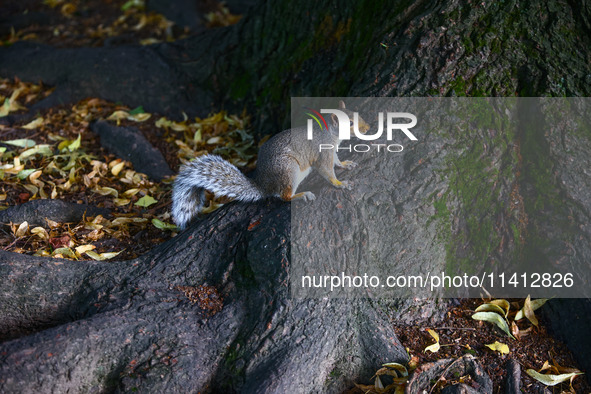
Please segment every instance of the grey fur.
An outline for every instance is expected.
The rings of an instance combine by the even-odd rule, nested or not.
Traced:
[[[311,141],[307,137],[307,128],[296,128],[282,131],[264,144],[259,151],[255,179],[250,179],[243,175],[235,166],[216,155],[204,155],[183,166],[174,183],[172,201],[172,212],[175,223],[182,229],[202,210],[205,201],[204,190],[208,190],[218,196],[223,196],[241,201],[249,202],[258,200],[268,196],[278,197],[285,201],[300,199],[310,201],[316,198],[310,191],[296,193],[299,185],[313,169],[335,187],[351,189],[351,182],[341,182],[335,177],[334,166],[351,170],[356,164],[349,161],[341,162],[335,151],[319,151],[320,144],[328,144],[338,147],[340,141],[338,137],[338,122],[334,118],[329,122],[328,131],[316,130]],[[345,104],[341,100],[340,109],[346,111]],[[365,132],[369,127],[361,118]]]
[[[204,155],[183,166],[173,185],[172,206],[172,212],[175,223],[183,230],[191,220],[195,216],[201,211],[205,202],[204,190],[209,190],[217,196],[224,196],[242,201],[255,201],[264,197],[255,183],[244,175],[232,164],[216,155]]]

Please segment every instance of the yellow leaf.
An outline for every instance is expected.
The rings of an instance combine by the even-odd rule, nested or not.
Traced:
[[[36,227],[32,229],[31,230],[31,234],[37,235],[39,238],[44,239],[48,239],[49,237],[49,236],[46,230],[42,227]]]
[[[67,146],[69,151],[71,152],[75,151],[80,147],[81,143],[81,134],[78,134],[78,135],[77,139]]]
[[[109,120],[115,120],[119,121],[123,119],[126,119],[129,115],[130,114],[126,111],[119,110],[114,112],[106,119]]]
[[[136,194],[141,190],[137,188],[132,188],[134,189],[130,189],[124,192],[123,195],[127,196],[125,197],[130,197],[135,195]]]
[[[122,161],[121,162],[113,166],[112,170],[111,168],[111,173],[115,176],[117,176],[124,167],[126,162]]]
[[[35,129],[42,125],[44,120],[43,117],[37,117],[36,119],[27,124],[23,126],[22,127],[22,128],[32,130],[30,129]]]
[[[88,251],[93,250],[97,247],[96,246],[89,244],[85,244],[87,245],[81,245],[75,248],[76,253],[79,255],[80,255]]]
[[[509,349],[508,345],[496,341],[492,344],[486,344],[487,347],[494,351],[496,351],[502,354],[509,354]]]
[[[52,255],[55,257],[61,257],[59,258],[67,257],[76,259],[77,258],[75,254],[71,249],[67,247],[62,247],[64,248],[59,248],[54,250]]]
[[[497,299],[495,300],[491,300],[490,303],[491,304],[497,305],[504,309],[505,311],[505,316],[506,318],[510,309],[510,304],[507,300],[503,299]]]
[[[532,369],[525,370],[529,376],[548,386],[553,386],[566,381],[577,376],[582,374],[582,372],[576,372],[565,374],[558,375],[550,374],[541,374]]]
[[[505,317],[505,310],[503,310],[500,306],[490,303],[486,303],[481,305],[474,311],[479,312],[495,312],[500,314]]]
[[[29,180],[31,183],[36,184],[37,179],[41,176],[42,172],[42,170],[39,170],[35,171],[29,175]]]
[[[433,353],[438,352],[440,348],[439,339],[439,335],[435,331],[431,329],[427,329],[428,333],[436,340],[436,343],[429,346],[424,349],[424,352],[429,351],[431,351]]]
[[[115,257],[122,252],[110,252],[98,254],[98,253],[91,251],[87,251],[86,254],[93,259],[99,261],[107,260]]]
[[[130,200],[128,199],[116,198],[113,200],[116,206],[122,206],[126,205],[130,203]]]
[[[151,114],[147,113],[139,113],[137,114],[128,116],[127,120],[132,120],[138,122],[143,122],[147,120],[151,117]]]
[[[397,363],[394,362],[390,363],[386,363],[381,365],[384,367],[391,368],[397,370],[402,376],[403,377],[408,376],[408,370],[404,365]]]
[[[97,193],[104,196],[111,195],[113,195],[116,199],[118,196],[118,191],[115,189],[108,187],[99,187],[101,188],[97,188],[93,189],[93,192]]]

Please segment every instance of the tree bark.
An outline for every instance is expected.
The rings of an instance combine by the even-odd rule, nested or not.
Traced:
[[[144,256],[130,262],[78,262],[0,253],[0,314],[5,317],[0,324],[0,390],[10,392],[26,386],[30,390],[128,391],[134,389],[156,391],[339,392],[369,377],[384,362],[406,362],[406,354],[389,324],[394,318],[417,322],[439,317],[445,304],[430,300],[349,301],[290,298],[286,287],[290,276],[290,207],[276,200],[250,204],[230,204]],[[213,108],[248,109],[254,116],[255,129],[262,134],[276,132],[287,126],[290,96],[546,96],[588,96],[591,92],[591,11],[589,3],[561,1],[475,2],[471,1],[329,2],[320,7],[317,2],[302,0],[295,8],[292,1],[259,2],[236,26],[210,31],[179,42],[139,47],[57,49],[29,42],[0,49],[0,74],[56,85],[56,91],[32,111],[94,95],[169,115],[203,115]],[[463,218],[479,210],[478,220],[489,225],[494,257],[507,264],[519,252],[551,256],[552,261],[571,257],[571,245],[576,245],[578,262],[589,258],[591,203],[584,192],[591,188],[588,177],[590,134],[573,136],[528,128],[504,142],[503,148],[484,152],[488,160],[510,170],[502,181],[470,185],[483,196],[499,198],[499,208],[483,212],[478,205],[454,193],[447,195],[450,221],[446,259],[480,260],[484,252]],[[416,235],[407,242],[425,245],[435,259],[444,247],[435,226],[423,226],[431,215],[435,220],[437,199],[416,201],[421,184],[433,191],[455,190],[449,181],[472,175],[453,166],[444,178],[436,174],[452,151],[435,148],[454,143],[464,155],[489,142],[489,136],[434,135],[405,154],[399,164],[397,200],[381,206],[406,218],[423,211],[427,217],[403,222],[399,233]],[[204,285],[213,285],[224,299],[222,311],[212,315],[188,300],[181,288]],[[521,218],[501,208],[510,205],[514,187],[523,190],[522,214],[529,218],[523,244],[510,228]],[[533,203],[538,194],[563,196],[564,205],[548,202],[541,207]],[[341,192],[326,189],[319,195],[318,204]],[[362,190],[342,197],[345,204],[363,196]],[[579,189],[569,188],[567,180],[575,175]],[[350,231],[361,231],[353,221]],[[572,334],[572,340],[590,341]],[[550,237],[558,242],[542,242]]]

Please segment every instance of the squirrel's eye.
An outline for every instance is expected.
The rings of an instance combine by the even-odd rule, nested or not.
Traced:
[[[353,121],[350,121],[350,126],[353,126]]]

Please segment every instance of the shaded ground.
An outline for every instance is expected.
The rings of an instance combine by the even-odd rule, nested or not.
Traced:
[[[504,383],[507,376],[507,362],[512,359],[517,360],[521,367],[523,392],[533,392],[533,386],[540,385],[524,372],[528,369],[539,370],[547,362],[556,362],[562,366],[577,367],[577,363],[568,348],[561,342],[555,339],[547,330],[547,323],[542,317],[538,328],[533,328],[530,333],[516,340],[507,337],[492,324],[476,321],[471,318],[476,308],[484,302],[477,299],[464,299],[456,306],[449,309],[444,320],[438,326],[413,326],[395,323],[394,327],[400,341],[416,359],[419,365],[445,358],[456,358],[468,353],[478,357],[479,363],[492,380],[496,393],[504,393]],[[573,387],[575,393],[590,393],[591,387],[583,375],[574,380]],[[435,330],[440,336],[441,349],[436,353],[423,350],[434,343],[433,337],[427,333],[427,327]],[[510,354],[503,355],[484,346],[496,341],[509,345]],[[519,322],[520,329],[532,327],[530,323],[524,319]],[[563,383],[555,388],[561,391],[570,391],[568,383]],[[511,300],[521,305],[524,300]],[[454,380],[453,377],[447,376],[448,383]]]
[[[81,151],[107,166],[99,165],[98,172],[105,172],[94,186],[111,187],[117,191],[117,197],[111,194],[90,193],[82,175],[94,171],[93,164],[82,159],[78,181],[85,186],[67,193],[57,190],[60,199],[73,202],[82,202],[107,208],[120,217],[128,217],[146,219],[158,218],[168,221],[169,185],[145,179],[140,175],[145,190],[129,197],[129,202],[119,205],[113,200],[130,189],[116,181],[113,168],[123,162],[100,146],[97,137],[88,130],[90,120],[80,115],[80,111],[92,114],[92,120],[106,118],[118,110],[133,112],[133,108],[96,99],[90,99],[76,105],[76,110],[69,107],[54,107],[40,113],[46,123],[38,129],[28,130],[20,128],[31,119],[14,126],[6,125],[0,131],[2,141],[20,138],[31,138],[38,144],[50,144],[57,153],[62,140],[70,145],[81,135],[81,147],[73,152]],[[52,8],[36,2],[21,2],[18,7],[33,4],[31,11],[41,11],[51,14],[51,25],[24,26],[13,33],[5,32],[1,40],[8,43],[20,39],[36,40],[58,46],[111,45],[174,39],[191,32],[173,27],[161,17],[130,13],[120,22],[122,1],[116,2],[85,2],[83,8],[76,2],[56,2],[56,7]],[[161,151],[172,170],[176,172],[180,161],[201,150],[223,149],[246,169],[252,168],[253,156],[240,157],[239,153],[252,147],[238,135],[228,136],[228,122],[223,119],[211,119],[209,135],[196,139],[198,128],[187,126],[193,119],[180,126],[156,127],[155,122],[160,116],[152,115],[151,121],[136,122],[124,119],[112,122],[127,127],[138,127],[149,141]],[[491,327],[468,319],[475,302],[466,300],[460,307],[450,310],[446,324],[454,329],[440,330],[442,345],[457,341],[462,345],[469,345],[483,360],[483,364],[497,387],[502,387],[505,358],[496,355],[482,346],[486,343],[491,343],[500,338]],[[158,243],[170,238],[174,232],[160,230],[153,226],[137,226],[127,223],[125,228],[116,228],[97,242],[97,252],[123,251],[118,259],[128,259],[140,255]],[[551,339],[543,328],[511,348],[513,356],[519,360],[523,368],[539,369],[544,361],[552,357],[561,365],[576,366],[572,358],[561,344]],[[438,354],[424,354],[422,350],[433,342],[422,327],[395,326],[400,339],[419,359],[419,363],[435,360],[443,356],[459,356],[465,351],[465,347],[457,346],[444,347]],[[2,185],[5,208],[40,196],[23,186],[40,181],[47,185],[45,193],[51,195],[51,182],[60,185],[56,176],[44,173],[33,181],[27,177],[17,181],[18,174],[6,174]],[[15,238],[17,229],[3,230],[2,245],[5,250],[35,253],[41,243],[45,248],[56,247],[50,242],[30,233]],[[87,224],[74,224],[62,229],[49,229],[49,239],[62,239],[68,234],[75,246],[84,245],[87,235],[96,230],[92,225],[104,226],[103,222]],[[27,169],[37,169],[47,164],[48,156],[36,155],[27,164]],[[140,198],[148,194],[159,201],[155,205],[144,208],[135,205]],[[41,89],[20,102],[29,106],[45,95]],[[577,392],[589,392],[589,387],[579,378],[574,381]],[[127,162],[119,173],[135,170]],[[16,156],[25,152],[27,148],[17,149],[11,148]],[[188,297],[189,287],[178,287]],[[235,141],[246,142],[236,150]],[[59,136],[61,140],[51,140],[50,135]],[[10,88],[0,94],[8,97]],[[104,23],[102,28],[97,27],[99,19]],[[524,383],[529,384],[531,380],[524,376]],[[469,92],[462,87],[458,86],[458,91]],[[145,28],[136,28],[145,22]]]

